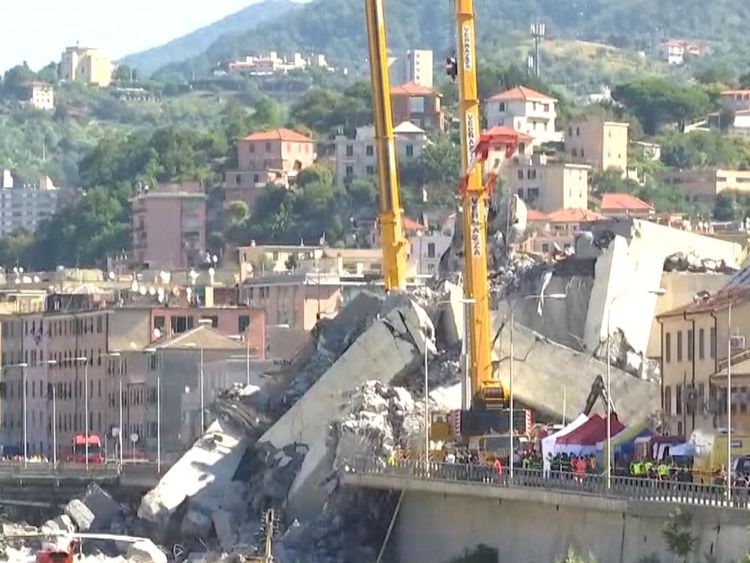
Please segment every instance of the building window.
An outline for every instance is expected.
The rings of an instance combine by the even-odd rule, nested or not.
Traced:
[[[716,357],[716,346],[717,348],[716,329],[713,327],[710,328],[709,338],[710,354],[710,358],[713,359]]]
[[[414,155],[414,147],[412,144],[408,144],[405,148],[406,156],[409,157],[413,157]]]
[[[367,145],[366,148],[366,155],[369,156],[373,156],[374,152],[374,148],[373,145]],[[352,156],[348,154],[347,154],[347,156]],[[349,147],[348,145],[347,148]]]
[[[519,180],[523,180],[524,178],[524,173],[522,169],[519,169],[517,173],[518,179]]]
[[[375,169],[373,165],[367,165],[366,168],[366,173],[369,175],[374,175],[375,173]]]
[[[272,148],[272,144],[270,142],[266,142],[265,147],[265,149],[267,153],[271,152]]]
[[[574,158],[578,156],[578,153],[576,148],[573,148],[571,152],[572,152],[572,155]]]
[[[671,362],[671,333],[665,333],[664,352],[664,358],[666,363]]]
[[[436,252],[435,243],[430,242],[432,243],[428,243],[428,248],[427,257],[430,258],[435,258],[436,254]]]
[[[699,355],[699,359],[702,360],[705,358],[705,329],[701,328],[699,330],[699,338],[698,342],[699,350],[698,349]]]
[[[692,361],[693,359],[693,331],[688,329],[687,334],[687,353],[688,361]]]
[[[532,179],[536,179],[537,174],[535,169],[528,169],[527,172],[527,179],[531,180]]]
[[[345,175],[348,177],[352,177],[354,173],[353,168],[352,166],[346,166],[345,171]]]
[[[683,386],[678,384],[675,388],[675,393],[676,405],[675,414],[679,415],[682,414],[682,410],[683,406],[682,407],[683,393]]]
[[[498,111],[503,112],[507,111],[506,110],[506,103],[504,102],[500,102],[498,105]]]
[[[236,185],[240,185],[241,183],[241,175],[239,174],[237,174],[235,180]]]
[[[238,319],[238,329],[239,333],[244,333],[248,328],[250,324],[250,319],[249,315],[240,315]]]
[[[678,331],[677,334],[677,347],[676,358],[677,362],[681,362],[683,358],[683,344],[682,331]]]
[[[578,126],[576,129],[576,136],[580,136],[580,129]]]
[[[248,149],[249,153],[255,153],[255,144],[251,143],[248,145]]]
[[[259,176],[258,174],[254,174],[253,177],[253,183],[256,184],[259,182]]]
[[[664,393],[664,406],[665,414],[668,416],[672,414],[671,388],[670,386],[665,386]]]
[[[346,145],[345,153],[347,157],[352,157],[354,152],[354,148],[353,145],[349,144]]]

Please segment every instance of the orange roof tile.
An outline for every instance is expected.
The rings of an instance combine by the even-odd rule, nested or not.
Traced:
[[[409,82],[404,84],[397,86],[391,88],[391,95],[402,96],[418,96],[431,95],[435,93],[433,89],[420,85],[414,82]]]
[[[277,140],[293,142],[313,142],[313,139],[307,136],[292,130],[283,128],[254,133],[243,138],[240,140],[249,141],[268,141]]]
[[[602,212],[609,211],[653,211],[653,206],[646,202],[629,193],[604,193],[602,199],[601,208]]]
[[[578,209],[572,208],[570,209],[561,209],[548,214],[547,218],[550,223],[566,223],[589,222],[608,220],[608,218],[602,215],[586,209]]]
[[[404,216],[402,222],[404,230],[409,231],[417,231],[425,229],[424,225],[408,217]]]
[[[663,313],[657,316],[657,318],[664,318],[678,316],[682,316],[686,313],[689,314],[704,313],[712,311],[719,311],[728,308],[729,304],[738,305],[750,301],[750,288],[746,287],[723,289],[711,295],[705,300],[694,301]]]
[[[544,213],[540,211],[533,209],[527,209],[527,220],[531,222],[544,222],[548,220],[548,216]]]
[[[521,100],[544,101],[557,101],[556,99],[524,86],[518,86],[506,91],[496,94],[489,98],[489,101],[510,101]]]
[[[505,126],[496,126],[482,132],[485,135],[510,135],[517,134],[519,141],[532,141],[533,137],[524,133],[518,131],[511,127]]]

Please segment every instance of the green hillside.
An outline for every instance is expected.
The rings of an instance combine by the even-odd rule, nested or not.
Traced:
[[[264,0],[218,21],[160,46],[126,56],[118,62],[137,68],[144,75],[149,75],[160,68],[167,65],[180,62],[199,55],[206,51],[214,42],[222,36],[237,33],[246,32],[268,20],[281,16],[299,6],[290,0]]]
[[[480,55],[491,58],[497,50],[507,49],[515,34],[526,33],[529,24],[537,19],[547,22],[549,33],[558,38],[610,43],[629,49],[652,52],[665,37],[684,37],[707,42],[715,53],[729,55],[739,61],[746,52],[744,32],[750,24],[750,3],[743,0],[716,0],[709,4],[694,0],[508,0],[476,0]],[[285,53],[296,50],[325,52],[333,62],[355,67],[362,64],[367,54],[362,0],[314,0],[293,13],[270,19],[259,28],[221,37],[201,55],[182,66],[173,66],[169,70],[207,72],[217,60],[224,60],[242,54],[276,49]],[[389,47],[395,50],[418,47],[431,48],[441,55],[452,49],[453,32],[450,2],[446,0],[387,0],[386,5]]]

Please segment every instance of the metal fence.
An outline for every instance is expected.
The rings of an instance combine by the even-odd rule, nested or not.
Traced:
[[[678,504],[741,508],[750,509],[750,489],[746,487],[732,487],[730,502],[726,486],[699,484],[628,477],[612,476],[608,487],[606,477],[601,475],[589,475],[581,476],[571,473],[522,469],[515,469],[511,479],[506,467],[500,474],[492,467],[485,465],[472,465],[431,462],[427,464],[416,460],[398,460],[390,464],[381,459],[362,456],[352,458],[343,466],[345,472],[387,476],[396,478],[477,484],[492,487],[539,489],[628,500]]]
[[[60,463],[56,465],[50,462],[26,462],[16,461],[0,462],[0,479],[24,479],[28,480],[61,479],[69,479],[102,480],[119,478],[120,470],[116,465],[90,463],[87,468],[85,463]]]

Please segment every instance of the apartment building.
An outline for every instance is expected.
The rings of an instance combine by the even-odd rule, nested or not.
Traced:
[[[335,171],[336,181],[339,187],[343,187],[347,181],[357,178],[366,177],[377,178],[377,161],[374,126],[357,127],[353,135],[348,136],[343,133],[337,134],[334,139],[335,155]],[[427,143],[427,135],[424,130],[410,122],[406,121],[395,127],[394,132],[397,157],[399,164],[414,162],[420,158]]]
[[[50,217],[75,193],[71,190],[69,191],[61,190],[53,184],[49,177],[42,177],[36,185],[28,184],[16,184],[10,172],[5,170],[0,178],[0,236],[7,236],[20,229],[35,231],[41,222]]]
[[[661,331],[662,401],[667,433],[689,435],[695,428],[711,430],[719,425],[718,417],[726,414],[726,401],[719,391],[720,386],[713,376],[726,368],[726,361],[729,344],[733,357],[747,350],[747,338],[750,334],[750,291],[746,288],[723,289],[712,295],[702,295],[693,302],[657,316]],[[746,412],[749,402],[746,398],[731,407]],[[737,391],[744,394],[749,389],[738,382]],[[728,324],[731,303],[731,329]]]
[[[731,191],[745,193],[750,192],[750,171],[713,168],[705,168],[703,169],[679,170],[669,170],[663,174],[662,179],[665,183],[676,186],[685,197],[699,206],[702,210],[709,212],[713,210],[716,196],[725,191]]]
[[[252,134],[237,140],[238,168],[225,173],[225,201],[229,202],[237,200],[252,204],[257,196],[258,190],[268,185],[288,186],[294,183],[299,172],[316,162],[315,141],[311,138],[292,130],[282,128]]]
[[[259,358],[265,357],[265,312],[245,307],[189,307],[185,306],[155,307],[123,306],[111,309],[98,293],[49,295],[44,312],[0,315],[2,362],[0,377],[0,445],[23,448],[23,380],[26,384],[28,450],[30,454],[53,455],[53,424],[56,424],[58,459],[65,459],[75,435],[85,433],[87,417],[89,432],[102,438],[110,455],[114,454],[117,433],[120,427],[120,405],[119,394],[122,389],[123,429],[127,436],[135,434],[140,438],[134,450],[142,452],[146,426],[147,361],[153,344],[188,333],[202,323],[246,354]]]
[[[161,185],[152,191],[143,191],[131,200],[131,235],[134,261],[139,264],[152,268],[184,268],[200,263],[205,256],[206,242],[206,196],[200,184],[196,182],[171,185]]]
[[[408,121],[426,130],[444,130],[444,113],[442,107],[442,95],[431,88],[419,84],[415,82],[408,82],[391,88],[392,111],[394,124]]]
[[[341,277],[338,273],[325,271],[312,272],[304,271],[278,274],[269,274],[247,279],[241,287],[241,299],[251,307],[265,310],[267,325],[287,326],[295,330],[310,331],[321,318],[330,318],[336,315],[341,307],[343,298]]]
[[[575,245],[575,237],[582,232],[590,229],[590,224],[595,222],[608,220],[605,216],[586,209],[562,209],[548,213],[543,213],[534,209],[529,209],[527,213],[527,221],[529,226],[527,240],[522,244],[525,251],[539,254],[550,255],[559,252],[572,253]]]
[[[422,49],[414,49],[406,51],[403,57],[394,57],[389,61],[390,81],[395,84],[400,84],[412,82],[418,85],[428,88],[433,88],[434,57],[432,50]]]
[[[35,81],[27,83],[27,89],[26,100],[30,106],[36,109],[44,111],[53,111],[55,107],[54,102],[54,87],[50,84],[44,82]]]
[[[529,157],[515,157],[510,169],[510,182],[518,196],[527,204],[537,210],[548,213],[562,209],[588,209],[589,179],[591,167],[587,165],[568,163],[554,160],[542,154]]]
[[[91,85],[105,87],[110,85],[114,68],[112,61],[97,49],[76,46],[69,47],[62,53],[60,65],[60,79],[67,81],[79,81]]]
[[[575,162],[584,163],[589,165],[595,170],[601,171],[613,169],[626,173],[628,165],[628,135],[629,123],[608,121],[599,116],[591,115],[585,115],[569,121],[565,133],[565,153]]]
[[[532,137],[535,146],[550,142],[561,142],[563,138],[562,133],[556,130],[556,99],[523,86],[519,86],[489,97],[485,105],[485,112],[487,127],[506,126]]]

